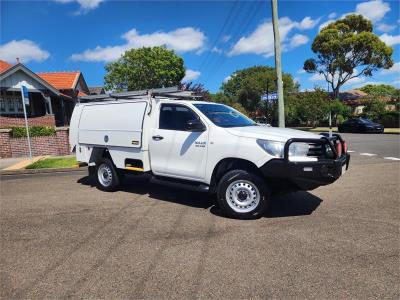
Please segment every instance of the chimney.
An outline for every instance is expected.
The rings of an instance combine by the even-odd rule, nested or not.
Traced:
[[[17,64],[21,63],[20,62],[20,61],[19,57],[16,58]]]

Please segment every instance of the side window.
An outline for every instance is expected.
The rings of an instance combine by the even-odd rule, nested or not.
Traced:
[[[191,120],[198,119],[198,116],[190,109],[186,107],[181,105],[169,104],[163,104],[161,107],[159,125],[160,129],[185,131],[187,121]]]

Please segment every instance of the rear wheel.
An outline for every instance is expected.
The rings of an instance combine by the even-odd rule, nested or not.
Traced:
[[[230,171],[222,177],[218,185],[218,193],[217,198],[220,206],[229,217],[244,219],[260,218],[267,208],[270,192],[260,177],[245,170],[233,170]]]
[[[96,170],[95,174],[96,176],[97,186],[100,190],[107,191],[115,191],[118,187],[120,183],[120,180],[118,174],[114,165],[111,160],[107,158],[103,158],[103,159],[99,161],[96,165]]]

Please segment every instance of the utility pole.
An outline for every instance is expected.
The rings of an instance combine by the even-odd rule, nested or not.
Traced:
[[[274,39],[275,61],[275,67],[277,75],[277,82],[278,104],[279,127],[285,127],[284,101],[283,96],[283,83],[282,79],[281,60],[280,37],[279,33],[278,16],[277,0],[271,0],[272,10],[273,29],[274,35]]]
[[[268,113],[269,99],[269,80],[267,77],[267,89],[266,87],[267,100],[265,102],[265,113],[266,123],[268,120],[268,116],[267,118]]]
[[[329,107],[329,137],[332,137],[332,113],[331,102],[331,98],[329,90],[329,82],[328,84],[328,91]]]

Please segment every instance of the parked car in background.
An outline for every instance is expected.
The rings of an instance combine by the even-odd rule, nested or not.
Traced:
[[[341,133],[349,132],[356,133],[383,133],[384,131],[384,126],[378,123],[376,123],[368,119],[362,118],[355,118],[347,120],[338,126],[338,131]]]

